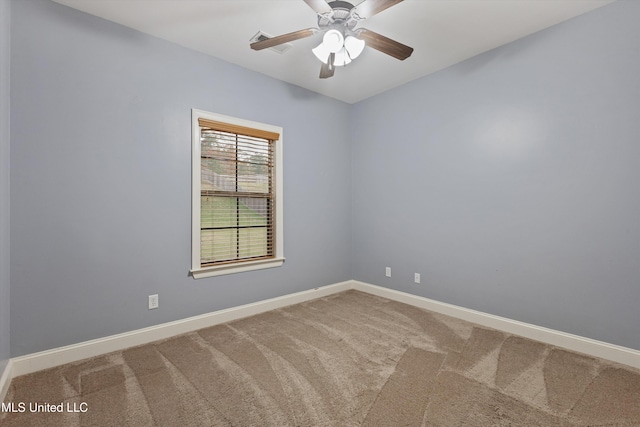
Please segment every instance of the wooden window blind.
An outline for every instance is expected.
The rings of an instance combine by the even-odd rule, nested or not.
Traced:
[[[199,118],[201,158],[200,231],[200,261],[201,267],[271,258],[275,257],[275,194],[274,171],[274,142],[278,140],[280,134],[261,130]]]

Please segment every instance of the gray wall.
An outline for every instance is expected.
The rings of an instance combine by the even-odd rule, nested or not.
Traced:
[[[0,377],[10,357],[10,304],[9,300],[10,290],[10,225],[9,216],[10,206],[9,187],[10,164],[10,104],[9,100],[10,80],[10,0],[0,0]]]
[[[353,182],[353,274],[356,279],[458,305],[640,350],[640,220],[640,25],[640,2],[620,1],[360,103],[353,110],[352,172]],[[413,272],[422,273],[422,285],[413,285]],[[392,278],[384,277],[384,266],[392,267]]]
[[[350,279],[350,187],[350,156],[348,118],[350,106],[48,1],[37,0],[13,2],[11,101],[11,332],[11,352],[14,357],[308,289]],[[191,166],[190,117],[191,107],[284,127],[284,175],[285,261],[284,267],[195,281],[187,276],[190,265]],[[160,309],[147,311],[147,295],[159,293]]]

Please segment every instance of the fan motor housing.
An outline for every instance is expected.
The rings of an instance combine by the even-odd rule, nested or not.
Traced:
[[[323,14],[318,14],[318,25],[320,28],[324,28],[338,25],[343,26],[349,29],[353,29],[357,25],[357,20],[351,15],[351,11],[354,7],[354,5],[346,1],[339,0],[328,2],[328,4],[333,10],[332,16],[329,17]]]

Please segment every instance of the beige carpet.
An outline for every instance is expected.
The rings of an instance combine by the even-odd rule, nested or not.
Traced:
[[[26,403],[26,412],[0,414],[2,426],[385,426],[640,426],[640,372],[617,365],[356,291],[349,291],[165,340],[14,379],[5,402]],[[29,403],[63,404],[87,412],[44,413],[29,413]]]

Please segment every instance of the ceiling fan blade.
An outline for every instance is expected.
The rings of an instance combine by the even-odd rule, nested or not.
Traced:
[[[399,3],[404,0],[365,0],[356,7],[356,11],[358,16],[363,19],[366,19],[371,17],[394,5]]]
[[[372,31],[363,28],[357,31],[357,38],[364,40],[367,46],[394,57],[400,60],[404,60],[411,56],[414,49],[410,47],[386,37]]]
[[[333,9],[329,6],[325,0],[304,0],[315,12],[319,14],[332,13]]]
[[[319,31],[315,28],[306,29],[297,31],[274,37],[264,40],[256,42],[250,44],[250,47],[255,50],[260,50],[273,47],[281,44],[289,42],[308,37],[314,34]]]
[[[325,79],[333,76],[335,71],[335,65],[333,65],[333,63],[335,59],[335,53],[331,53],[327,61],[327,62],[322,65],[319,77],[322,79]]]

